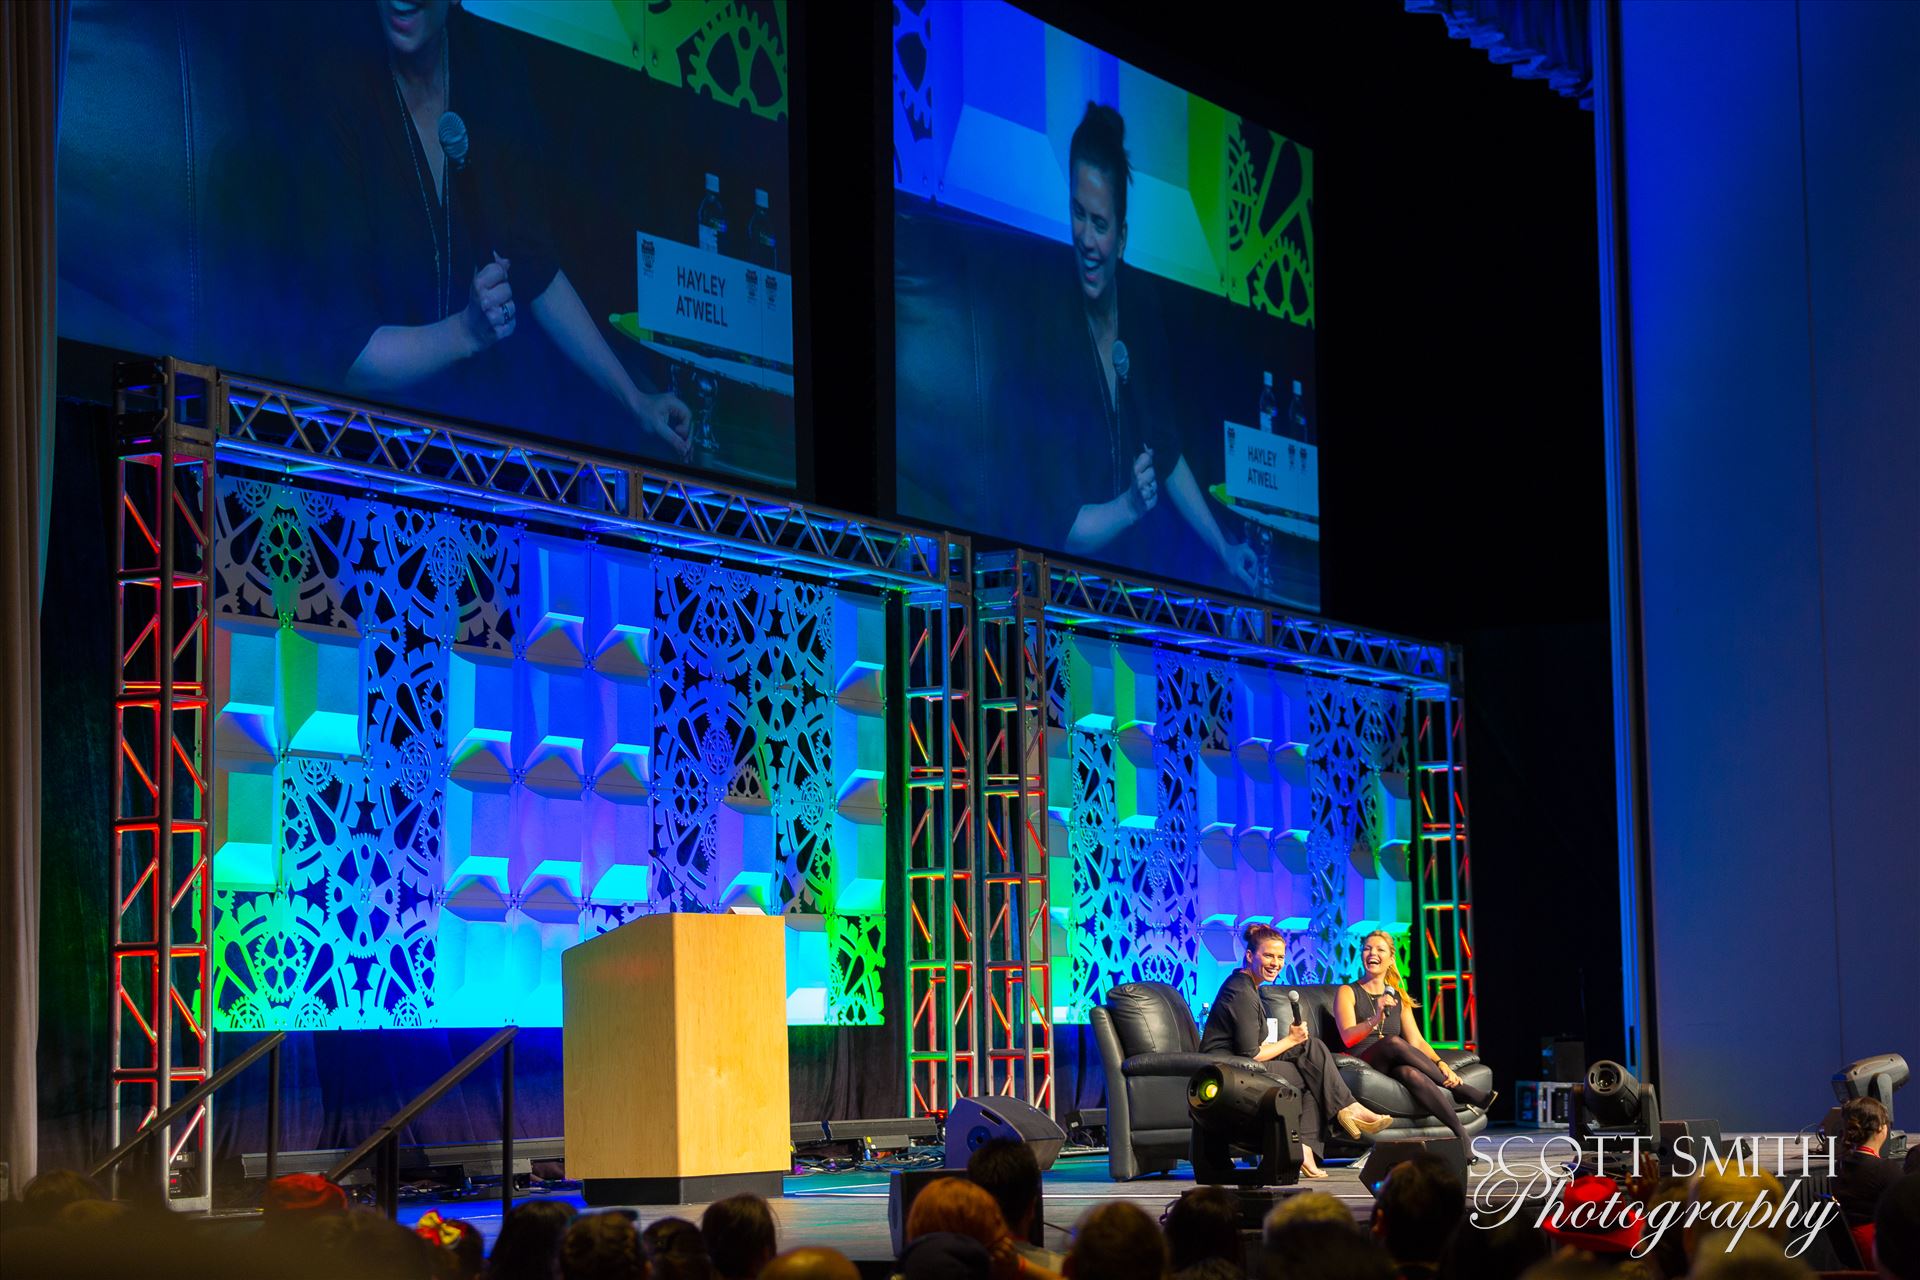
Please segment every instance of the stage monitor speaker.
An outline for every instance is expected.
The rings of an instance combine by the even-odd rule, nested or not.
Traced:
[[[1375,1198],[1379,1197],[1381,1188],[1394,1167],[1424,1154],[1436,1155],[1444,1160],[1464,1188],[1467,1183],[1465,1150],[1457,1139],[1449,1137],[1420,1139],[1383,1139],[1375,1142],[1360,1170],[1361,1180]]]
[[[1013,1097],[964,1097],[954,1103],[947,1117],[945,1133],[945,1166],[949,1169],[964,1169],[972,1153],[987,1142],[1001,1138],[1023,1142],[1032,1149],[1041,1170],[1051,1169],[1066,1139],[1066,1134],[1052,1119],[1026,1102]]]

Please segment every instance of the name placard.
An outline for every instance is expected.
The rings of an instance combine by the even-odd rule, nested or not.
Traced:
[[[1230,422],[1224,425],[1226,466],[1225,483],[1227,494],[1237,502],[1246,502],[1318,519],[1317,447],[1285,436]]]
[[[791,278],[785,274],[645,232],[637,233],[638,286],[635,324],[660,335],[694,341],[757,360],[788,366],[793,362]]]

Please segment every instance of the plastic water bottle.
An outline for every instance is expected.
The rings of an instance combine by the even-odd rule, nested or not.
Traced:
[[[1304,443],[1313,443],[1313,435],[1307,419],[1302,384],[1300,380],[1293,380],[1292,385],[1292,397],[1288,411],[1289,434]]]
[[[1263,372],[1263,387],[1258,406],[1258,425],[1262,432],[1273,433],[1278,425],[1279,409],[1273,386],[1273,376],[1271,372]]]
[[[770,214],[768,194],[765,189],[755,189],[755,211],[748,225],[748,250],[756,264],[771,270],[779,270],[778,247]]]
[[[717,174],[707,173],[705,177],[706,195],[698,210],[698,240],[700,249],[704,252],[718,254],[720,250],[720,242],[727,229],[727,218],[719,196],[719,180]]]

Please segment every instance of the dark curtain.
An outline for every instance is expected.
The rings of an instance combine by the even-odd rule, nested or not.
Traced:
[[[1106,1107],[1105,1078],[1097,1042],[1090,1025],[1057,1024],[1055,1028],[1055,1047],[1056,1117],[1064,1124],[1074,1110]]]
[[[1469,41],[1476,48],[1484,50],[1494,63],[1511,67],[1515,77],[1546,80],[1557,93],[1577,99],[1583,108],[1593,109],[1593,81],[1589,0],[1404,0],[1407,12],[1442,16],[1452,37]]]
[[[37,1037],[40,964],[40,686],[38,617],[45,563],[52,461],[56,277],[54,180],[67,5],[61,2],[9,4],[0,10],[0,201],[4,209],[4,241],[0,251],[0,532],[0,626],[7,639],[0,647],[0,873],[0,1158],[14,1183],[23,1183],[35,1173],[38,1155]]]
[[[110,411],[100,404],[61,400],[56,411],[57,453],[49,559],[60,571],[49,575],[38,634],[42,656],[41,685],[45,708],[39,735],[42,881],[39,908],[38,1060],[41,1168],[79,1167],[107,1151],[110,1074],[108,942],[111,856],[109,771],[113,756],[114,635],[112,550],[116,491]]]
[[[887,993],[888,1024],[881,1027],[798,1027],[789,1030],[789,1063],[792,1119],[797,1123],[826,1120],[898,1117],[906,1114],[904,1032],[891,1017],[905,994],[891,985]]]
[[[286,1150],[341,1149],[357,1145],[379,1125],[497,1031],[495,1027],[460,1029],[291,1032],[282,1046],[282,1148]],[[563,1134],[562,1033],[558,1028],[524,1028],[515,1039],[515,1137],[551,1138]],[[501,1061],[497,1054],[426,1111],[402,1135],[402,1143],[430,1145],[497,1141],[501,1131]],[[216,1161],[265,1150],[266,1070],[260,1065],[237,1078],[221,1095],[214,1112]],[[229,1061],[256,1042],[260,1033],[223,1033],[216,1037],[216,1060]]]

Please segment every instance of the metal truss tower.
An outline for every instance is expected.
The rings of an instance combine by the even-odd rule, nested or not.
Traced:
[[[946,1112],[954,1099],[976,1093],[979,1089],[976,981],[977,912],[972,891],[975,880],[973,649],[975,637],[971,583],[957,580],[944,590],[910,598],[906,611],[907,755],[907,1014],[908,1114],[917,1117]]]
[[[1414,828],[1417,918],[1414,962],[1426,1011],[1425,1033],[1435,1046],[1476,1049],[1478,1041],[1474,977],[1474,940],[1467,814],[1465,716],[1456,655],[1448,683],[1416,693],[1413,704],[1415,792]]]
[[[1044,584],[1029,561],[1013,565],[1011,580],[1004,554],[980,565],[983,599],[979,612],[977,739],[981,756],[980,877],[975,887],[982,986],[984,1093],[1022,1099],[1048,1115],[1053,1113],[1053,1000],[1050,969]]]
[[[213,919],[210,869],[211,655],[213,436],[209,420],[220,411],[224,385],[214,370],[170,362],[120,368],[115,380],[119,500],[115,557],[117,662],[112,773],[111,1052],[111,1142],[115,1145],[172,1104],[175,1085],[204,1081],[214,1068],[211,1017]],[[183,1170],[175,1205],[206,1208],[211,1200],[211,1108],[203,1106],[191,1121],[149,1145],[161,1167],[160,1186],[176,1164]]]

